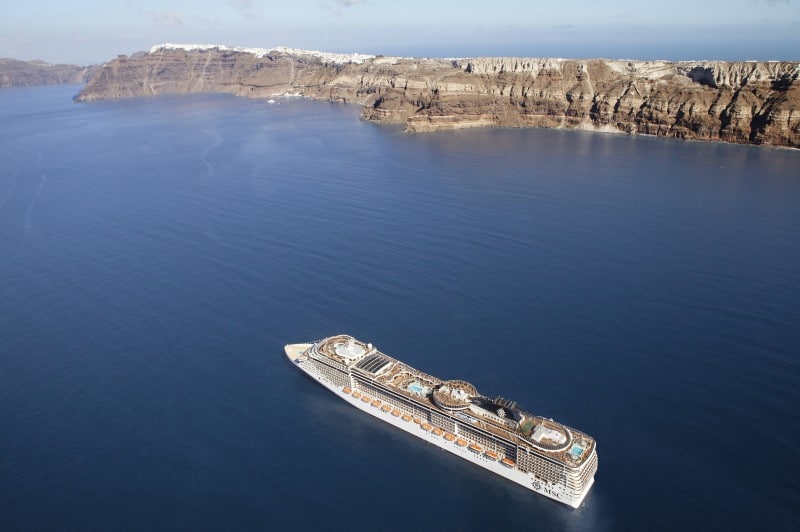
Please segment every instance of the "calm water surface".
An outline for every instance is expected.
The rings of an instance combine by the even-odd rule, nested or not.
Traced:
[[[0,453],[0,529],[317,529],[570,530],[786,529],[800,522],[800,407],[800,152],[564,131],[480,130],[409,136],[357,120],[358,108],[302,101],[260,102],[221,96],[168,97],[73,105],[75,86],[0,90]],[[282,346],[342,332],[350,333],[433,375],[470,380],[485,394],[508,396],[534,412],[587,431],[599,441],[600,465],[595,486],[579,511],[549,501],[340,404],[284,361]]]

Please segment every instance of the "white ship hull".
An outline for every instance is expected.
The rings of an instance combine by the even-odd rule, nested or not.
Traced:
[[[422,423],[395,415],[359,398],[354,397],[352,393],[345,393],[344,388],[333,384],[323,376],[314,371],[313,365],[303,363],[302,353],[314,344],[290,344],[285,347],[286,354],[290,361],[312,378],[342,400],[354,407],[395,427],[432,444],[463,459],[546,497],[575,508],[580,506],[594,482],[593,475],[579,494],[569,493],[563,486],[542,481],[530,473],[505,465],[499,460],[495,460],[483,452],[477,452],[464,445],[459,445],[456,440],[450,442],[442,436],[424,428]]]

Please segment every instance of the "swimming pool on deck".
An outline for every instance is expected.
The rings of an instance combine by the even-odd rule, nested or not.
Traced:
[[[430,391],[430,389],[416,381],[414,381],[407,386],[408,391],[416,394],[422,396],[427,395]]]

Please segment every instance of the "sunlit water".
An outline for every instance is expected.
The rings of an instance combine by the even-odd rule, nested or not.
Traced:
[[[274,103],[208,95],[72,104],[78,86],[0,90],[0,529],[228,528],[409,530],[636,529],[784,529],[800,520],[797,445],[800,435],[800,151],[546,130],[481,130],[413,136],[359,121],[356,107],[293,100]],[[579,511],[547,500],[339,403],[285,361],[282,346],[348,332],[435,376],[470,380],[483,393],[516,399],[525,408],[588,432],[598,440],[600,465],[594,488]]]

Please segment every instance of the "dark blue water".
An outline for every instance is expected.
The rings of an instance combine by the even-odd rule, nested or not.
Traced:
[[[70,103],[77,86],[0,91],[0,529],[312,529],[571,530],[786,529],[800,521],[800,460],[800,152],[564,131],[479,130],[431,135],[407,135],[359,121],[354,107],[299,101],[274,105],[222,96],[164,97],[92,104]],[[487,394],[509,396],[533,411],[586,431],[599,441],[600,465],[595,486],[579,511],[545,499],[342,405],[285,361],[282,346],[342,332],[352,333],[412,365],[443,378],[466,378]]]

